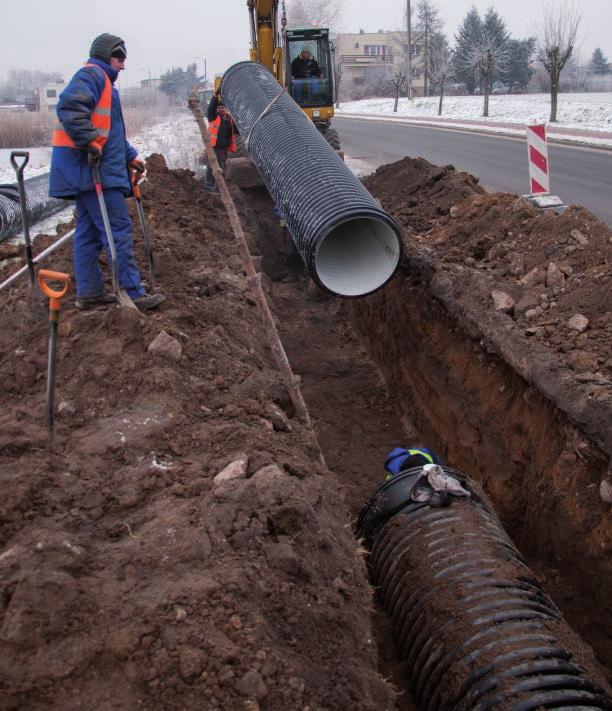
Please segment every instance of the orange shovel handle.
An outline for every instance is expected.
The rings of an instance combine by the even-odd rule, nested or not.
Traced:
[[[67,273],[58,272],[50,270],[40,269],[38,273],[38,282],[42,292],[50,298],[50,311],[58,311],[60,307],[60,300],[67,292],[69,285],[70,277]],[[53,290],[45,280],[57,281],[65,283],[62,290]]]
[[[138,184],[140,180],[141,180],[143,176],[143,172],[133,168],[132,173],[132,181],[133,193],[135,198],[140,199],[141,197],[141,193],[140,188]]]

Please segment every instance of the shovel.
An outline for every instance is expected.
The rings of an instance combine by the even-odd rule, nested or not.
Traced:
[[[111,271],[113,288],[119,304],[125,307],[137,309],[137,307],[124,289],[120,287],[118,277],[118,269],[115,244],[104,199],[99,170],[98,166],[95,162],[91,161],[89,163],[95,188],[99,202],[100,209],[111,256]]]
[[[145,249],[148,262],[150,287],[151,291],[155,289],[154,266],[154,258],[151,240],[145,218],[144,211],[142,205],[142,198],[140,188],[138,184],[143,175],[141,171],[134,169],[132,175],[132,179],[133,193],[137,203],[137,208],[144,239]]]
[[[24,171],[29,161],[30,153],[27,151],[12,151],[10,157],[11,164],[16,174],[19,193],[19,197],[25,241],[26,258],[29,278],[29,293],[28,298],[30,310],[30,315],[36,319],[42,319],[45,315],[45,310],[42,306],[42,300],[36,284],[36,280],[29,227],[29,220],[27,212],[26,197],[24,181]],[[24,159],[20,164],[18,158]]]
[[[40,269],[38,275],[38,282],[41,290],[49,299],[49,344],[47,378],[45,422],[49,438],[49,447],[53,449],[54,439],[53,419],[54,403],[56,347],[58,323],[60,308],[60,300],[67,292],[70,278],[68,274],[47,270]],[[63,282],[63,288],[59,290],[53,290],[46,280]]]

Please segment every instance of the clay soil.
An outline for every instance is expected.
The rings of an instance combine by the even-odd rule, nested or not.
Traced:
[[[234,237],[219,199],[208,195],[188,172],[169,172],[160,159],[150,161],[144,202],[156,243],[159,281],[169,298],[160,311],[143,316],[125,308],[78,312],[67,297],[61,314],[57,371],[56,452],[49,452],[43,425],[47,323],[30,323],[24,315],[25,283],[2,296],[0,463],[0,708],[115,709],[221,708],[226,709],[381,709],[392,704],[393,690],[378,672],[370,625],[371,596],[362,555],[352,534],[338,479],[319,462],[319,449],[310,432],[297,420],[273,360],[257,308],[244,277]],[[162,330],[175,339],[182,353],[152,354],[146,348]],[[246,478],[217,482],[212,480],[227,464],[247,460]],[[58,252],[48,266],[70,271],[69,250]]]
[[[278,371],[221,202],[206,193],[187,171],[167,171],[161,159],[149,161],[150,180],[142,191],[158,254],[158,281],[169,298],[159,311],[145,316],[115,308],[81,313],[67,300],[61,316],[58,361],[56,452],[48,452],[43,424],[47,324],[33,324],[24,317],[25,283],[0,296],[3,409],[0,426],[0,708],[84,708],[413,709],[401,664],[393,651],[389,622],[373,602],[361,550],[350,525],[383,476],[382,463],[389,448],[421,440],[483,483],[516,541],[566,615],[605,661],[610,639],[608,621],[593,592],[609,568],[610,529],[597,487],[609,459],[605,435],[610,389],[610,325],[600,287],[609,290],[610,233],[587,212],[573,208],[554,222],[511,196],[485,194],[471,176],[408,159],[380,170],[365,183],[402,225],[407,255],[397,277],[380,293],[356,304],[331,298],[311,288],[298,259],[288,253],[264,190],[232,190],[279,329],[314,423],[316,438],[296,417]],[[537,363],[556,364],[568,388],[542,393],[561,378],[521,372],[521,358],[505,360],[471,322],[468,314],[487,315],[523,346],[523,360],[536,346]],[[505,290],[518,304],[527,293],[538,301],[501,314],[493,308],[492,289]],[[570,512],[541,473],[552,460],[557,483],[580,497]],[[529,410],[529,422],[500,416],[512,403],[491,393],[510,392]],[[174,339],[182,351],[154,355],[146,349],[162,330]],[[229,462],[247,461],[246,478],[220,482],[213,479]],[[562,510],[560,547],[568,549],[561,565],[546,516]],[[578,312],[590,320],[586,332],[574,334],[565,321]],[[472,390],[469,416],[457,413],[465,380]],[[70,271],[69,250],[59,251],[48,266]],[[491,440],[483,427],[488,417],[500,425]],[[511,440],[515,447],[512,471],[503,470]],[[588,585],[576,583],[588,568],[597,572]],[[530,286],[519,282],[537,267],[537,281]],[[533,460],[530,478],[521,473],[526,460]],[[138,262],[145,264],[137,230]],[[543,441],[550,441],[537,457],[533,450]],[[407,350],[421,359],[404,361]],[[528,540],[541,533],[541,546]],[[577,576],[566,568],[574,560]]]

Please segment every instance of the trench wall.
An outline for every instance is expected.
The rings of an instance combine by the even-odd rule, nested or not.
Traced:
[[[608,505],[601,501],[598,487],[608,467],[608,457],[561,408],[543,395],[536,382],[527,382],[504,356],[504,349],[480,329],[476,317],[469,322],[447,293],[440,299],[438,274],[429,261],[408,256],[398,276],[381,292],[347,305],[352,321],[370,356],[377,364],[391,394],[397,397],[404,415],[414,423],[428,445],[439,451],[446,462],[459,468],[483,483],[506,527],[531,565],[543,573],[545,584],[571,623],[593,647],[604,664],[612,657],[609,601],[612,596],[612,562],[608,553],[612,534]]]

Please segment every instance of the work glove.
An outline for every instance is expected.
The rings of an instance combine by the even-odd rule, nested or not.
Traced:
[[[87,148],[88,158],[88,165],[91,167],[96,167],[100,164],[102,157],[102,153],[99,146],[95,143],[91,143]]]
[[[130,166],[134,169],[138,171],[140,173],[144,173],[146,168],[145,163],[143,160],[136,158],[131,161],[130,162]]]

